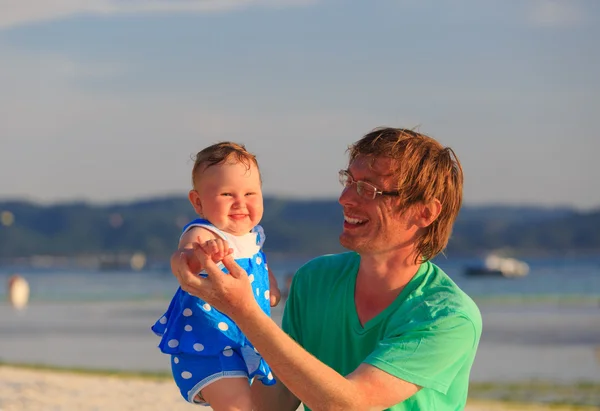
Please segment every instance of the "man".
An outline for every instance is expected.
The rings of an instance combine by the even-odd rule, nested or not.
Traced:
[[[319,257],[307,263],[295,275],[285,310],[282,330],[262,312],[253,298],[250,280],[228,255],[228,244],[214,242],[197,245],[195,254],[176,252],[172,257],[172,268],[183,289],[206,300],[234,320],[275,372],[278,382],[273,388],[253,384],[255,409],[294,411],[301,402],[311,410],[462,410],[466,403],[469,375],[481,333],[481,316],[474,302],[439,268],[429,261],[445,248],[462,202],[463,169],[453,152],[428,136],[406,129],[382,128],[369,133],[349,148],[349,167],[339,173],[344,189],[338,201],[343,206],[344,222],[340,242],[352,252]],[[203,279],[188,270],[187,262],[196,256],[209,273],[209,278]],[[232,275],[222,275],[212,261],[222,260]]]

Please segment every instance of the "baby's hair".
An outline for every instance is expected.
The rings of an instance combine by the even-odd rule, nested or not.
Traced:
[[[253,163],[258,168],[258,163],[255,155],[247,151],[244,145],[232,142],[225,141],[217,143],[205,148],[196,154],[194,161],[194,166],[192,172],[192,186],[195,187],[198,174],[209,167],[229,161],[233,163],[243,163],[249,170]]]

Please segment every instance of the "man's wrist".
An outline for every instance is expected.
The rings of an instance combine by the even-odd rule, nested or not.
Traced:
[[[243,323],[244,324],[248,324],[250,325],[257,321],[261,315],[266,315],[253,297],[252,300],[237,309],[232,318],[237,325],[241,327]]]

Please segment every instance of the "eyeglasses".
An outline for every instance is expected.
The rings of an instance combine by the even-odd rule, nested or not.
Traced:
[[[352,176],[345,170],[339,170],[339,181],[342,186],[346,188],[356,184],[356,188],[358,195],[366,199],[370,200],[375,199],[377,195],[392,196],[399,196],[401,192],[397,191],[382,191],[373,185],[369,183],[362,181],[358,181],[354,180]]]

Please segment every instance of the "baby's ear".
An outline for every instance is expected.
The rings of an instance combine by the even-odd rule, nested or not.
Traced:
[[[202,206],[199,194],[196,190],[190,190],[188,194],[188,198],[192,206],[198,215],[202,216]]]

